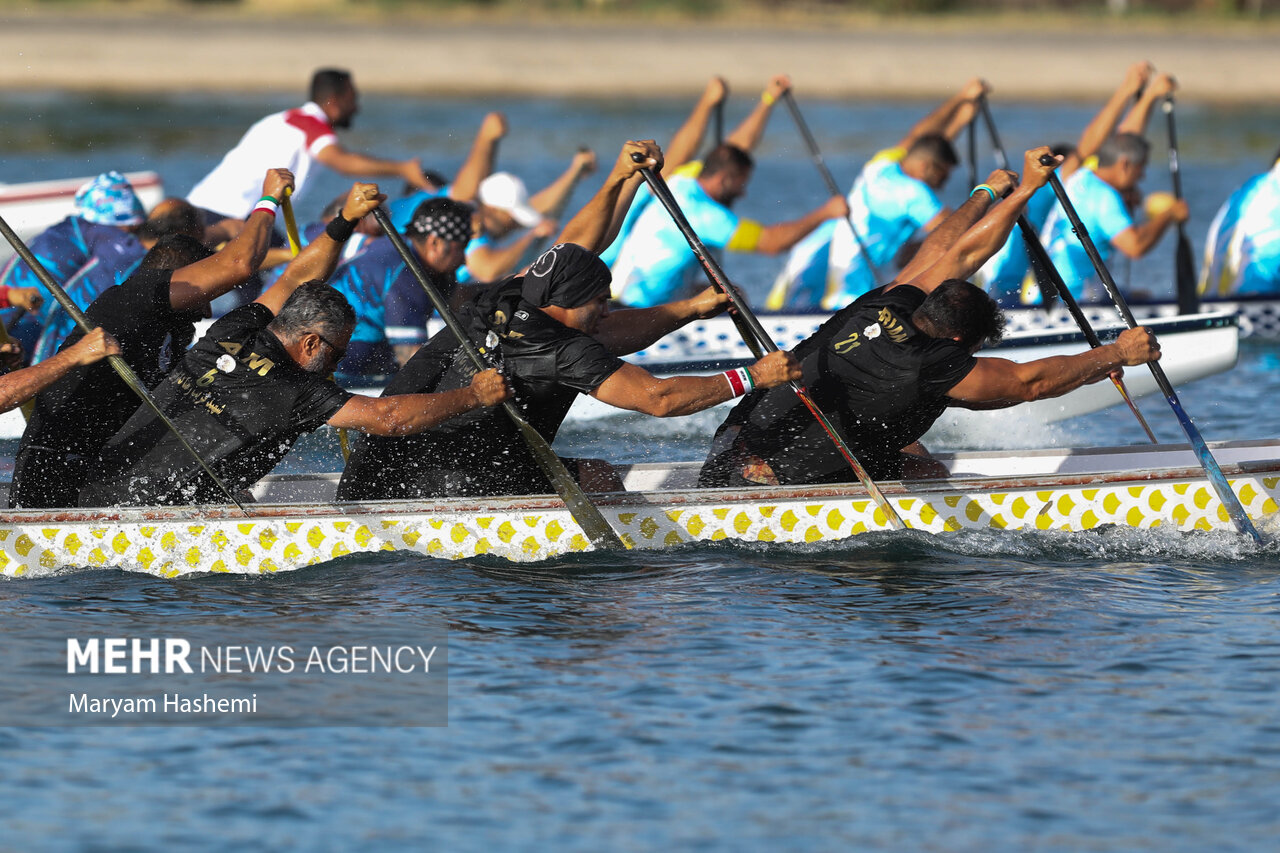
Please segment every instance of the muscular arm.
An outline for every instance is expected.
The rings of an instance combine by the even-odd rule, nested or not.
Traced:
[[[722,311],[729,301],[728,297],[713,288],[708,288],[693,297],[647,308],[635,308],[611,310],[593,336],[614,355],[623,356],[648,347],[664,336],[694,320],[712,316]]]
[[[121,351],[115,340],[97,327],[75,344],[32,366],[16,370],[0,377],[0,412],[7,412],[21,405],[77,367],[93,363],[109,355],[118,355]]]
[[[680,376],[660,380],[634,364],[626,363],[592,392],[591,396],[615,407],[661,417],[671,417],[696,413],[733,398],[733,392],[725,375],[703,376]],[[749,368],[758,388],[768,388],[799,379],[800,371],[799,365],[791,354],[779,351],[768,354]]]
[[[952,139],[959,132],[972,116],[972,103],[978,96],[987,92],[988,88],[985,82],[978,78],[974,78],[966,83],[962,89],[942,103],[933,111],[917,122],[897,145],[904,149],[910,148],[914,141],[922,136],[933,134],[940,134]],[[964,121],[957,120],[957,113],[968,102],[970,111]]]
[[[277,315],[290,295],[301,285],[313,280],[327,280],[334,270],[341,255],[344,243],[336,241],[323,231],[291,261],[274,284],[254,301],[267,307]],[[379,205],[387,197],[379,192],[377,185],[357,183],[351,189],[341,211],[343,218],[356,222]]]
[[[1170,225],[1177,221],[1175,208],[1171,208],[1138,225],[1133,226],[1112,237],[1111,244],[1119,251],[1131,259],[1141,258],[1154,248]]]
[[[405,160],[389,160],[351,151],[336,143],[324,148],[315,156],[320,162],[341,174],[352,177],[398,177],[420,188],[429,188],[422,174],[421,162],[416,158]]]
[[[337,428],[357,429],[372,435],[391,437],[415,434],[475,409],[495,405],[509,398],[510,392],[505,380],[498,371],[490,369],[476,374],[469,387],[437,393],[395,395],[377,398],[357,395],[348,400],[326,423]]]
[[[1132,133],[1140,136],[1144,136],[1153,106],[1174,92],[1177,83],[1171,75],[1162,73],[1155,76],[1134,104],[1117,129],[1119,133]]]
[[[1075,355],[1050,357],[1025,363],[1019,363],[997,358],[977,358],[976,365],[965,378],[950,389],[947,396],[961,407],[990,408],[1059,396],[1087,384],[1098,381],[1122,366],[1134,366],[1159,359],[1160,351],[1155,339],[1145,327],[1125,331],[1114,343]]]
[[[507,124],[504,115],[498,112],[491,112],[485,116],[464,162],[456,174],[449,191],[449,196],[460,201],[471,201],[476,197],[480,183],[492,173],[496,159],[499,144],[507,131]]]
[[[624,145],[617,161],[599,190],[565,227],[556,242],[574,243],[596,253],[603,251],[616,235],[621,219],[619,210],[623,217],[641,181],[638,171],[642,166],[660,170],[662,163],[662,152],[653,141],[634,142],[629,140]],[[634,162],[630,157],[636,152],[643,158],[641,163]]]
[[[727,98],[728,88],[724,80],[718,76],[711,78],[699,100],[684,123],[672,138],[665,150],[665,158],[668,169],[672,171],[693,159],[701,145],[712,111]]]
[[[791,82],[789,76],[780,74],[773,77],[767,85],[762,95],[746,118],[726,137],[725,142],[733,145],[747,152],[751,152],[758,145],[772,112],[774,106],[784,93],[790,90]]]
[[[574,156],[568,168],[551,184],[531,197],[528,202],[536,210],[544,215],[559,218],[580,178],[594,171],[596,167],[596,157],[590,149],[585,148],[578,151]]]
[[[1024,157],[1024,178],[1014,191],[1000,203],[993,205],[983,217],[966,231],[934,264],[909,281],[927,294],[949,279],[966,279],[979,269],[1008,239],[1014,225],[1035,192],[1046,183],[1053,168],[1041,165],[1038,158],[1049,153],[1047,146],[1027,151]],[[998,195],[1006,185],[1014,173],[994,172],[988,182],[993,185]],[[1054,167],[1059,163],[1058,158],[1053,158]],[[966,205],[971,203],[976,196],[970,198]]]
[[[1077,170],[1084,161],[1095,154],[1100,146],[1114,130],[1126,105],[1143,90],[1153,70],[1150,63],[1143,61],[1130,66],[1126,73],[1125,79],[1083,131],[1077,144],[1075,154],[1068,156],[1060,169],[1060,177],[1064,180]]]
[[[847,200],[842,196],[833,196],[822,205],[798,219],[787,222],[764,226],[753,251],[765,254],[776,254],[790,249],[803,238],[828,219],[842,218],[848,214]]]

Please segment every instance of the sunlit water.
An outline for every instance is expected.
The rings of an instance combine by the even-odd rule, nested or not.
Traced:
[[[275,577],[204,576],[175,581],[101,570],[0,583],[0,610],[35,631],[74,635],[89,611],[130,615],[161,630],[168,618],[262,615],[278,626],[351,632],[393,613],[441,617],[450,623],[450,726],[446,729],[0,729],[1,847],[19,849],[340,849],[396,847],[647,850],[670,846],[911,850],[1149,850],[1272,849],[1279,828],[1280,732],[1275,717],[1280,546],[1258,549],[1229,534],[1184,535],[1113,530],[1086,534],[874,534],[831,547],[692,546],[661,553],[577,557],[529,566],[486,560],[443,562],[407,554],[362,555]],[[107,168],[158,168],[172,191],[184,192],[253,119],[295,98],[81,99],[0,97],[1,181],[88,174]],[[554,176],[581,142],[610,159],[622,137],[669,136],[685,105],[669,101],[611,103],[531,100],[501,103],[513,125],[500,162],[537,184]],[[1275,109],[1225,112],[1185,107],[1179,131],[1197,246],[1218,202],[1275,151]],[[349,139],[355,147],[427,154],[426,162],[454,168],[487,104],[370,98]],[[1183,401],[1210,440],[1280,434],[1276,349],[1247,343],[1235,371],[1183,388]],[[715,416],[665,422],[626,416],[565,429],[558,450],[631,461],[702,458]],[[921,105],[803,103],[836,175],[847,176],[879,146],[893,143],[919,114]],[[760,152],[760,169],[742,211],[768,221],[794,215],[819,202],[821,186],[784,114],[777,116]],[[1090,114],[1088,108],[995,105],[1009,147],[1073,137]],[[1046,429],[1041,445],[1125,444],[1142,436],[1123,408]],[[327,467],[335,453],[331,438],[315,437],[291,468]],[[1157,400],[1143,405],[1162,442],[1179,440],[1177,423]],[[773,261],[748,258],[729,268],[755,288],[773,274]],[[1130,274],[1167,286],[1171,247]],[[343,187],[332,176],[301,206],[305,215]],[[1148,185],[1167,188],[1158,142]],[[955,446],[991,444],[992,436],[971,436]]]

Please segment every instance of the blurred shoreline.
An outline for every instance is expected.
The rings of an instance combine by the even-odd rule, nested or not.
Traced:
[[[1181,99],[1195,102],[1280,103],[1280,29],[1270,23],[1213,25],[1168,19],[1134,22],[1108,19],[998,18],[885,19],[842,17],[827,22],[751,15],[740,20],[658,20],[576,15],[560,19],[539,13],[517,21],[509,12],[491,18],[423,13],[343,15],[290,12],[288,0],[265,11],[198,10],[131,6],[116,13],[94,5],[46,11],[0,5],[0,84],[8,91],[304,91],[312,69],[327,65],[351,68],[363,91],[422,95],[687,96],[700,91],[710,75],[722,74],[737,93],[755,92],[773,72],[790,73],[798,93],[844,99],[933,98],[952,92],[968,77],[983,76],[994,85],[994,98],[1028,100],[1096,100],[1110,92],[1133,60],[1146,59],[1179,77]]]

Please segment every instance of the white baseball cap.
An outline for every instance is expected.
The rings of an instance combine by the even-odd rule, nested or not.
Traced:
[[[521,179],[511,173],[499,172],[490,175],[479,184],[477,199],[484,205],[507,212],[521,227],[530,228],[542,221],[542,215],[529,204],[527,188]]]

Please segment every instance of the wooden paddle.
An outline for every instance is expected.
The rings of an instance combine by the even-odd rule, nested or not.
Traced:
[[[1200,433],[1182,406],[1176,392],[1157,361],[1147,363],[1152,374],[1183,429],[1208,479],[1238,531],[1249,534],[1258,544],[1266,544],[1252,523]],[[1101,257],[1056,174],[1050,174],[1050,183],[1081,244],[1092,263],[1109,295],[1128,327],[1132,329],[1138,325],[1123,296]],[[1052,159],[1047,156],[1041,162],[1049,166]]]
[[[229,500],[245,513],[244,507],[229,488],[181,433],[169,417],[165,414],[125,360],[120,355],[112,355],[106,360],[130,389],[155,413]],[[17,254],[32,270],[84,334],[90,333],[93,329],[86,316],[2,217],[0,217],[0,231],[12,246]]]
[[[1061,299],[1092,349],[1101,346],[1100,340],[1049,257],[1034,228],[1023,213],[1016,220],[1042,294],[1047,300],[1055,295]],[[984,95],[978,99],[979,109],[988,131],[998,168],[1008,170],[1009,162]],[[1111,373],[1110,379],[1152,443],[1159,442],[1128,391],[1121,377]]]
[[[1180,314],[1190,314],[1197,313],[1199,309],[1199,296],[1193,251],[1185,229],[1185,223],[1179,222],[1177,226],[1177,237],[1175,253],[1175,269],[1178,309]],[[1184,199],[1180,174],[1176,128],[1174,113],[1174,98],[1170,94],[1161,105],[1167,120],[1169,166],[1175,198],[1179,200]]]
[[[520,432],[537,464],[551,483],[593,546],[599,549],[625,549],[630,547],[613,529],[582,489],[544,438],[525,418],[509,399],[502,404],[503,410]],[[413,251],[395,228],[383,205],[373,210],[374,217],[426,294],[441,318],[456,337],[463,352],[477,370],[485,370],[491,367],[473,344],[442,294],[430,281]]]
[[[719,265],[710,255],[682,212],[663,179],[649,168],[642,168],[640,173],[680,230],[711,283],[729,297],[733,310],[732,317],[745,343],[758,359],[766,352],[773,352],[779,349],[745,301],[740,297]],[[797,382],[790,382],[790,387],[817,420],[885,516],[890,525],[896,529],[905,529],[905,524],[835,428],[804,387]],[[642,154],[631,155],[636,162],[641,162]]]
[[[782,97],[787,105],[796,126],[803,139],[813,161],[819,172],[831,197],[842,194],[822,155],[818,145],[800,111],[790,90],[783,92]],[[882,286],[885,282],[872,259],[868,248],[862,236],[854,224],[851,211],[845,217],[846,223],[849,227],[860,253],[868,268],[876,287]]]

